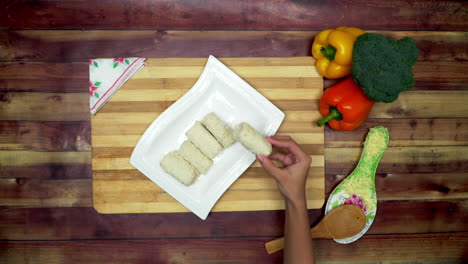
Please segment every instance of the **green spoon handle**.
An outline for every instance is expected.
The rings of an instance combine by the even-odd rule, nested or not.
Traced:
[[[388,145],[389,141],[389,135],[388,131],[385,127],[377,126],[372,128],[367,135],[362,154],[358,164],[352,174],[356,178],[366,177],[375,180],[375,175],[377,168]]]

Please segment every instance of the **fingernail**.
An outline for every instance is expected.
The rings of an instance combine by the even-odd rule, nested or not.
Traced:
[[[257,155],[257,160],[260,160],[258,161],[263,162],[264,160],[264,156],[260,155]]]

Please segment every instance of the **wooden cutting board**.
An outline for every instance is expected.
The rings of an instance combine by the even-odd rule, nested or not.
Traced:
[[[103,107],[96,115],[91,117],[92,131],[93,200],[95,209],[101,213],[132,213],[187,212],[188,210],[163,190],[130,165],[129,159],[134,148],[139,139],[154,119],[191,88],[201,73],[207,60],[206,58],[163,58],[147,60],[147,66],[130,79]],[[306,186],[307,190],[308,208],[321,208],[324,202],[324,136],[323,129],[316,126],[313,121],[319,119],[318,102],[323,90],[323,78],[315,71],[314,60],[310,57],[296,57],[292,58],[225,58],[220,60],[283,111],[286,117],[277,134],[292,136],[312,158],[312,163]],[[255,162],[225,193],[211,211],[247,211],[284,209],[284,203],[273,178],[263,171],[259,163]]]

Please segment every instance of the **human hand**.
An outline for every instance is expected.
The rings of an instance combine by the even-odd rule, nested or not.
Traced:
[[[285,153],[276,152],[268,156],[262,155],[257,155],[257,158],[265,170],[274,177],[278,184],[280,191],[286,200],[292,202],[305,202],[305,185],[311,161],[310,155],[309,157],[292,138],[288,136],[272,136],[265,139],[275,147],[281,149]],[[280,168],[273,163],[273,159],[281,162],[284,166]]]

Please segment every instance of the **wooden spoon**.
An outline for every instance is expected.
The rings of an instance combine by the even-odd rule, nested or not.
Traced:
[[[341,239],[354,236],[360,232],[364,227],[366,223],[366,219],[364,213],[359,207],[352,205],[342,205],[332,210],[314,227],[310,230],[312,238],[332,238]],[[265,247],[268,253],[271,254],[284,248],[284,237],[282,237],[265,243]]]

